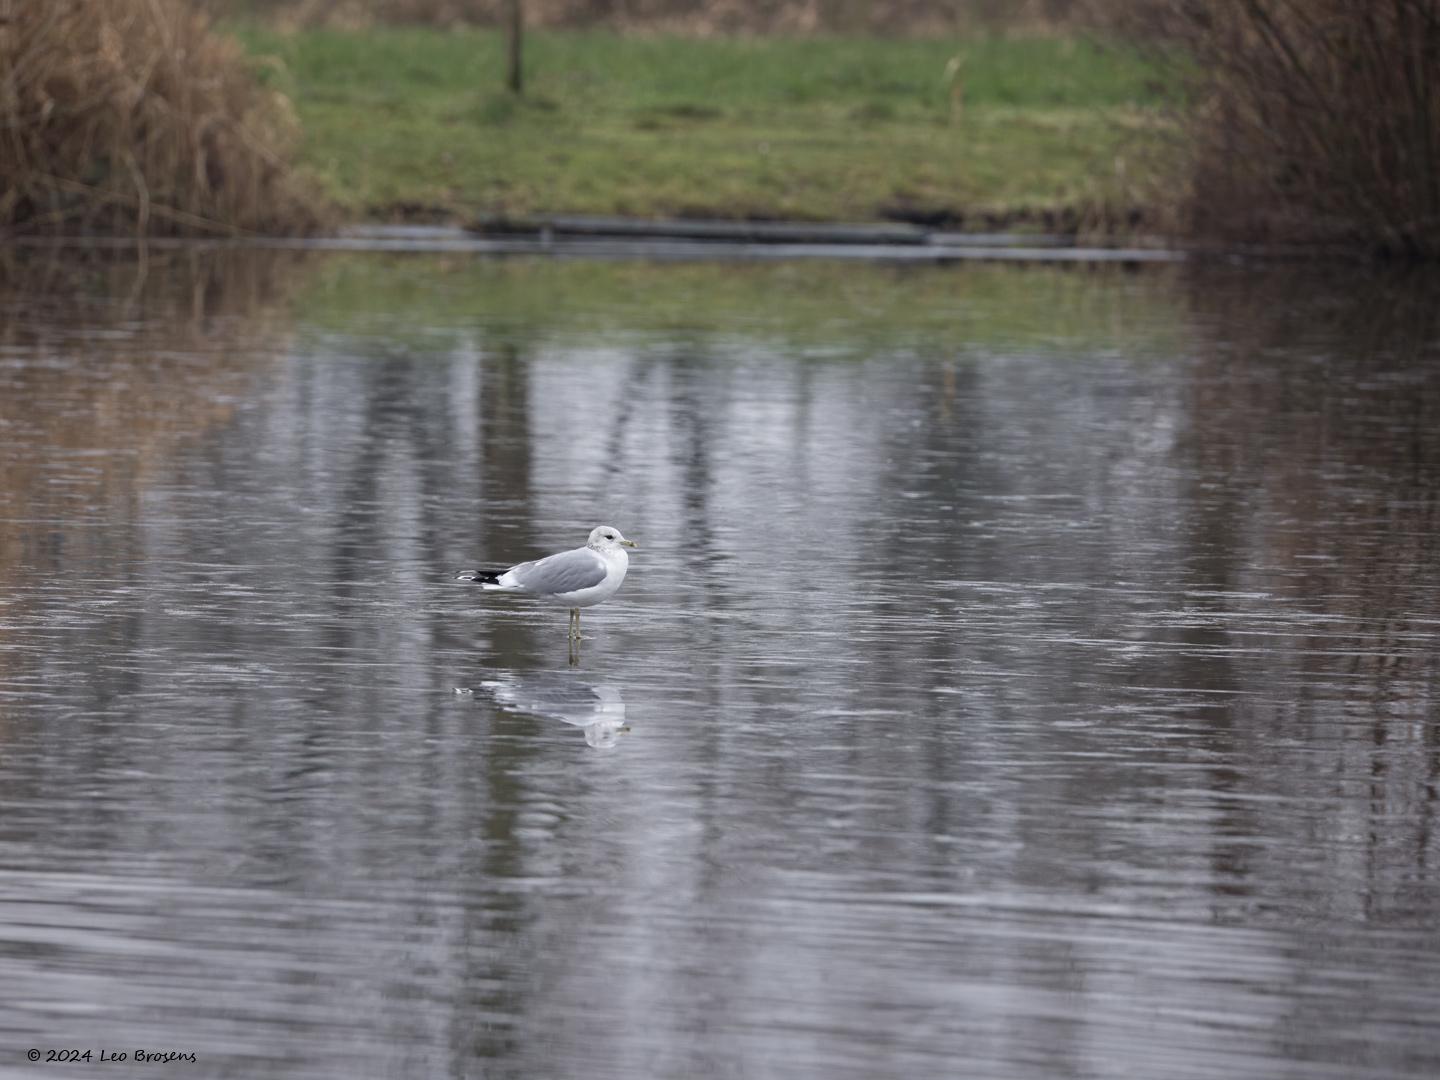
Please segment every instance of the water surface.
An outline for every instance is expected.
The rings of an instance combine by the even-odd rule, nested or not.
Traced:
[[[665,264],[201,251],[83,266],[33,259],[8,269],[0,303],[0,1073],[51,1075],[27,1048],[188,1049],[187,1075],[586,1077],[1430,1077],[1440,1070],[1440,660],[1440,290],[1427,279],[1223,270]],[[641,541],[622,592],[583,617],[587,637],[571,660],[563,611],[478,595],[451,572],[571,547],[602,521]]]

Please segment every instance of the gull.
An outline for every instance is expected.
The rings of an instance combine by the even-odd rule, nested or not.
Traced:
[[[627,539],[615,528],[603,525],[592,529],[585,546],[497,571],[473,570],[456,573],[456,580],[476,583],[487,590],[529,595],[553,603],[562,604],[570,609],[570,640],[580,640],[580,609],[601,603],[617,592],[628,570],[627,548],[638,548],[637,543]]]

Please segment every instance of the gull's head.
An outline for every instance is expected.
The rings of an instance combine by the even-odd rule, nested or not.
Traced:
[[[601,525],[591,531],[588,541],[588,546],[600,550],[611,550],[623,547],[635,548],[639,547],[635,542],[627,539],[614,527]]]

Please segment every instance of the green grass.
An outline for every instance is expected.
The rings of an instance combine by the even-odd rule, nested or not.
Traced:
[[[555,212],[863,220],[903,213],[1011,214],[1123,206],[1150,174],[1164,94],[1155,71],[1133,54],[1068,40],[889,41],[834,39],[696,39],[623,37],[599,32],[543,32],[528,38],[528,96],[518,101],[501,91],[502,41],[495,32],[379,28],[358,32],[317,30],[285,35],[251,26],[238,31],[252,52],[278,61],[262,69],[296,104],[306,135],[302,158],[348,214],[378,216],[432,209],[451,214]],[[945,64],[962,52],[965,109],[953,118]]]

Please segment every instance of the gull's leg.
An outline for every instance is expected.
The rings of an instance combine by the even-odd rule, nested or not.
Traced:
[[[573,640],[578,640],[580,635],[579,628],[579,609],[572,608],[569,612],[570,622],[569,636]]]
[[[579,608],[573,609],[574,621],[574,636],[577,641],[581,640],[580,618],[581,613]]]

